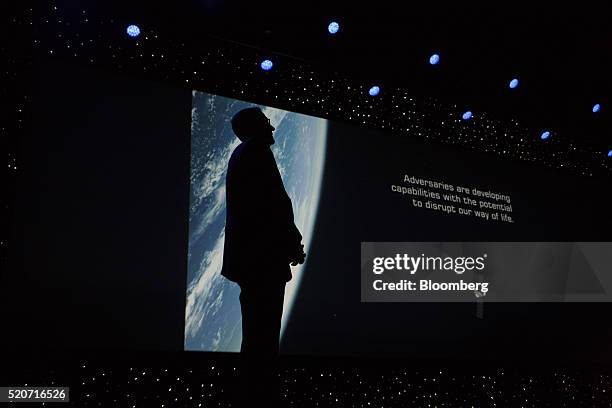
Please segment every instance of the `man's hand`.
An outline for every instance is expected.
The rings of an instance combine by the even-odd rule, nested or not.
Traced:
[[[303,249],[304,249],[304,245],[300,243],[299,246],[295,247],[292,253],[291,253],[289,257],[289,261],[291,266],[295,266],[299,264],[303,264],[305,260],[306,255]]]

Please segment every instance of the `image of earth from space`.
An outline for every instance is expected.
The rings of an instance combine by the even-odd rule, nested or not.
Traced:
[[[233,150],[240,142],[233,133],[230,122],[233,115],[241,109],[258,105],[197,91],[192,91],[191,143],[191,162],[188,267],[185,319],[185,350],[239,352],[242,338],[241,315],[239,299],[240,287],[220,275],[222,264],[226,212],[225,199],[225,179],[228,161]],[[276,141],[271,147],[277,162],[285,187],[292,201],[296,224],[303,236],[303,242],[307,255],[305,264],[291,268],[293,277],[286,285],[281,332],[281,337],[289,317],[308,257],[308,250],[312,237],[318,206],[324,167],[327,132],[327,120],[264,106],[260,106],[275,128],[274,137]]]

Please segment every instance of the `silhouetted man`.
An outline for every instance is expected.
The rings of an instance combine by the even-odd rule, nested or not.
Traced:
[[[231,123],[233,131],[242,143],[237,146],[230,157],[226,179],[226,220],[222,275],[228,279],[239,284],[241,289],[240,298],[242,318],[242,338],[241,353],[247,358],[246,387],[247,398],[277,399],[279,391],[275,369],[279,346],[279,341],[285,286],[292,277],[290,266],[304,263],[305,255],[301,241],[302,237],[294,222],[292,204],[286,192],[270,146],[274,143],[273,133],[275,129],[259,107],[242,109],[232,119]]]

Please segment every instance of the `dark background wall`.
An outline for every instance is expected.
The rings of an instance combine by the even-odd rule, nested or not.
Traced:
[[[411,359],[462,359],[482,363],[486,361],[521,362],[527,364],[547,361],[562,364],[572,361],[612,361],[612,327],[602,318],[612,312],[612,303],[485,303],[482,318],[478,318],[475,303],[361,303],[360,298],[360,241],[404,242],[493,241],[609,241],[612,223],[607,215],[612,202],[605,183],[584,177],[575,177],[523,162],[504,160],[460,147],[423,142],[403,135],[352,126],[339,122],[329,122],[327,156],[315,234],[309,251],[307,267],[283,339],[282,350],[290,354],[308,351],[321,355],[342,354],[380,356],[402,356]],[[403,181],[403,174],[506,194],[512,198],[514,224],[412,207],[411,198],[391,191],[391,185],[411,186]]]
[[[12,223],[15,251],[10,273],[4,274],[1,287],[6,306],[2,309],[3,320],[10,328],[5,339],[12,347],[75,349],[112,348],[180,350],[183,344],[185,274],[187,262],[187,246],[189,176],[190,94],[188,90],[63,63],[41,59],[35,64],[32,75],[30,132],[21,141],[23,170],[19,175],[16,205]]]

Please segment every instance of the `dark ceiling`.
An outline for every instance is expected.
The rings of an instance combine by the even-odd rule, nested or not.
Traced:
[[[206,0],[158,3],[138,1],[112,3],[96,1],[74,3],[64,0],[61,6],[75,9],[84,8],[141,25],[154,27],[159,31],[197,45],[198,38],[213,36],[259,48],[269,53],[302,60],[323,70],[332,70],[389,89],[395,86],[407,87],[416,96],[432,96],[477,110],[484,110],[499,118],[517,118],[528,126],[553,129],[602,147],[612,146],[609,115],[612,65],[612,29],[606,7],[584,3],[571,6],[524,5],[497,2],[493,5],[433,2],[410,3],[398,1],[312,3],[308,2],[274,1],[258,2]],[[334,36],[327,34],[327,25],[333,19],[341,24],[340,32]],[[440,65],[428,65],[429,56],[435,52],[441,55]],[[508,83],[514,77],[521,79],[517,90],[509,90]],[[597,114],[590,112],[594,103],[602,104],[602,111]]]

